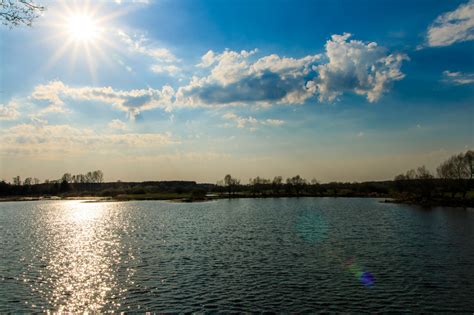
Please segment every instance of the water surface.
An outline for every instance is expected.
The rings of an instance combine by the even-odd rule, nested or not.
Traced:
[[[474,312],[474,210],[441,208],[425,209],[412,206],[380,203],[378,199],[338,198],[282,198],[278,199],[239,199],[187,204],[156,201],[93,203],[74,201],[10,202],[0,203],[0,312],[63,311],[213,311],[318,311]]]

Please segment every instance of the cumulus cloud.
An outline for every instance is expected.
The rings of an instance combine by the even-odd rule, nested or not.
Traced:
[[[474,40],[474,0],[470,0],[469,2],[462,4],[456,9],[438,16],[428,29],[427,34],[427,45],[432,47],[447,46],[454,44],[454,43]]]
[[[259,120],[251,116],[245,117],[239,116],[234,113],[230,112],[226,113],[222,116],[225,120],[229,120],[234,122],[236,127],[239,128],[250,128],[251,131],[256,130],[257,126],[262,125],[276,126],[280,126],[284,124],[286,122],[285,121],[277,119],[269,119]]]
[[[125,91],[121,90],[115,90],[111,87],[71,87],[60,81],[52,81],[47,84],[36,86],[32,94],[32,98],[36,100],[48,101],[48,106],[39,113],[42,114],[49,112],[65,112],[64,99],[97,102],[111,105],[118,109],[127,113],[129,118],[133,119],[143,111],[159,107],[169,110],[172,103],[175,92],[170,86],[165,86],[160,90],[150,88],[146,89],[138,89]]]
[[[342,35],[333,35],[330,40],[326,43],[326,55],[328,59],[328,63],[313,67],[318,74],[317,77],[306,84],[307,88],[313,93],[318,95],[320,101],[328,100],[332,101],[345,92],[352,92],[366,97],[369,102],[374,102],[378,100],[384,92],[387,92],[393,82],[405,78],[400,69],[403,61],[409,58],[403,54],[387,54],[385,49],[379,46],[374,42],[367,43],[357,40],[349,40],[352,34],[346,33]]]
[[[365,96],[369,102],[375,102],[386,92],[390,89],[393,82],[402,79],[405,75],[400,71],[403,61],[408,60],[407,55],[395,53],[389,54],[386,49],[373,42],[367,43],[357,40],[349,40],[351,34],[346,33],[342,35],[333,35],[327,43],[323,54],[309,55],[299,59],[295,58],[281,57],[275,54],[268,55],[258,59],[251,58],[258,50],[238,52],[227,50],[220,54],[210,51],[205,54],[197,66],[209,70],[209,75],[201,77],[193,77],[189,84],[178,89],[176,96],[177,101],[181,103],[194,106],[203,105],[223,105],[252,104],[266,105],[275,104],[302,104],[315,95],[321,101],[333,101],[339,96],[347,92]]]
[[[99,134],[90,129],[84,128],[76,128],[66,124],[56,125],[45,124],[20,124],[0,132],[0,140],[2,144],[2,155],[37,155],[40,157],[62,157],[65,155],[80,155],[86,152],[116,152],[126,149],[160,147],[164,145],[177,144],[179,142],[172,139],[172,135],[167,133],[162,134],[158,133],[151,133]]]
[[[7,105],[0,104],[0,120],[13,120],[17,119],[20,115],[20,114],[17,110],[18,104],[16,100],[11,100]]]
[[[30,97],[34,100],[47,102],[47,106],[38,115],[43,115],[49,112],[67,112],[66,100],[86,101],[110,104],[117,109],[126,112],[132,120],[143,111],[160,107],[168,112],[177,107],[208,107],[245,105],[268,106],[279,104],[293,105],[306,103],[310,98],[332,102],[344,93],[354,93],[366,97],[369,102],[375,102],[385,93],[389,91],[393,83],[404,78],[401,68],[403,62],[409,58],[405,55],[398,53],[390,53],[383,47],[378,46],[375,42],[366,42],[350,39],[351,34],[346,33],[342,35],[334,35],[327,42],[323,53],[296,58],[284,57],[272,54],[257,58],[257,49],[249,51],[243,50],[239,52],[229,50],[219,53],[208,51],[197,66],[203,69],[207,75],[193,76],[189,84],[179,87],[176,92],[171,86],[166,85],[160,89],[151,88],[130,90],[117,90],[110,87],[71,87],[60,81],[53,81],[36,87]],[[153,65],[152,71],[174,73],[181,71],[170,62]]]
[[[197,66],[209,69],[209,75],[202,77],[193,77],[189,85],[179,88],[177,95],[177,102],[188,105],[229,105],[245,103],[259,103],[263,105],[280,102],[295,103],[301,104],[310,96],[305,87],[305,77],[309,75],[312,66],[320,59],[321,55],[312,55],[299,59],[281,57],[275,54],[263,57],[254,61],[250,59],[259,50],[249,51],[243,50],[239,52],[227,50],[220,54],[210,51],[205,54]]]
[[[452,71],[447,70],[443,72],[444,82],[445,80],[445,82],[457,85],[473,84],[474,82],[474,73],[450,72]]]

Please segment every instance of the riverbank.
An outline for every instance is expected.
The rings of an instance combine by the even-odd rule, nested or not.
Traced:
[[[438,206],[453,207],[469,207],[474,208],[474,198],[468,198],[464,199],[456,198],[441,198],[425,199],[409,198],[397,196],[371,194],[367,195],[337,195],[323,194],[314,195],[266,194],[262,195],[250,194],[234,194],[229,196],[228,194],[213,194],[197,195],[190,193],[164,193],[128,194],[121,194],[114,196],[73,196],[69,195],[65,196],[13,196],[0,198],[0,202],[29,201],[58,200],[82,200],[86,202],[119,202],[149,200],[158,200],[176,202],[202,202],[223,199],[258,198],[290,198],[313,197],[350,198],[384,198],[381,203],[394,203],[416,205],[424,207],[434,207]]]
[[[474,199],[428,199],[430,200],[422,199],[423,200],[415,199],[400,199],[392,198],[390,199],[385,199],[382,203],[393,203],[404,204],[415,205],[425,207],[439,207],[437,206],[446,207],[455,207],[470,208],[474,208]]]

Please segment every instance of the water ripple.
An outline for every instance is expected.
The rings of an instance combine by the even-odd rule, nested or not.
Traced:
[[[154,201],[118,203],[85,203],[74,201],[0,203],[0,312],[40,312],[45,311],[88,312],[127,311],[197,312],[316,312],[472,312],[474,308],[474,211],[439,208],[427,211],[408,206],[379,203],[377,199],[314,198],[244,199],[191,204],[179,204]]]

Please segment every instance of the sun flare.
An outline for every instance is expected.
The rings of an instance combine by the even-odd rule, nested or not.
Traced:
[[[99,28],[97,24],[93,19],[93,18],[87,15],[73,15],[68,20],[68,31],[70,36],[76,41],[89,42],[94,40],[98,38],[99,32]]]

